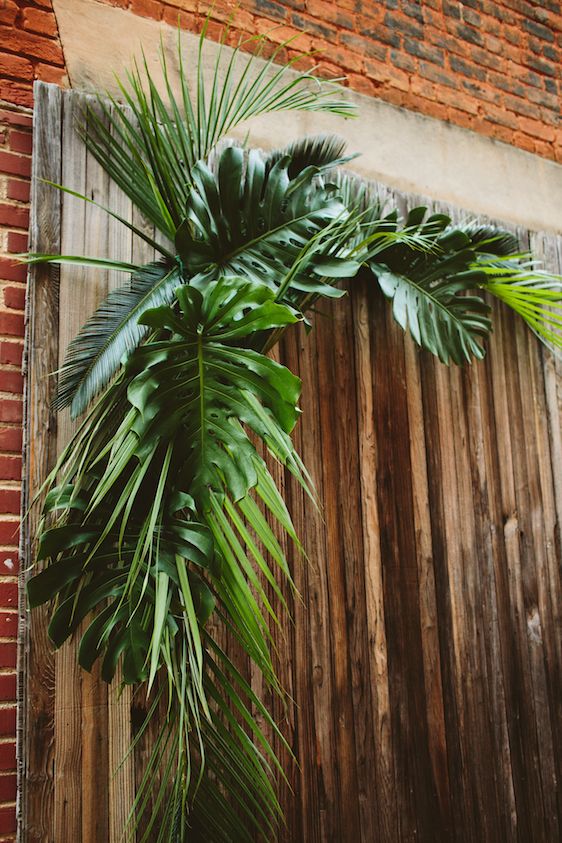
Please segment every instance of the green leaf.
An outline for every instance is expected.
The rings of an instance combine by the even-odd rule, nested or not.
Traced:
[[[252,150],[246,155],[240,148],[228,147],[219,156],[216,176],[204,162],[197,162],[192,171],[193,185],[187,204],[187,216],[176,233],[176,248],[192,274],[204,272],[204,284],[225,274],[247,278],[275,290],[280,301],[294,301],[299,307],[304,293],[315,295],[342,295],[331,284],[321,283],[318,276],[336,279],[355,275],[360,265],[350,254],[347,245],[352,229],[357,229],[357,219],[351,219],[335,188],[323,184],[317,167],[308,167],[292,179],[288,176],[291,160],[288,156],[280,157],[269,170],[259,153]]]
[[[433,280],[433,272],[429,279],[423,275],[419,278],[396,274],[374,264],[373,270],[384,295],[392,301],[394,318],[404,330],[409,329],[413,338],[417,343],[437,356],[445,364],[451,360],[456,363],[468,362],[475,356],[478,360],[484,356],[482,340],[490,330],[490,322],[487,316],[489,309],[481,297],[460,295],[469,288],[475,286],[473,274],[463,280],[460,275]]]
[[[272,439],[271,431],[250,396],[256,398],[272,428],[289,433],[298,418],[297,402],[301,383],[283,366],[251,349],[235,348],[230,344],[257,332],[294,323],[298,320],[290,308],[274,302],[274,294],[269,288],[243,279],[225,277],[207,287],[204,295],[189,287],[181,288],[178,295],[183,314],[181,319],[168,307],[146,313],[143,320],[152,325],[167,326],[177,334],[177,341],[157,343],[138,349],[129,362],[131,371],[139,371],[128,387],[128,397],[144,421],[139,430],[139,448],[156,435],[174,439],[181,435],[184,446],[184,461],[181,471],[183,488],[188,488],[197,505],[206,500],[209,488],[221,491],[226,488],[235,500],[243,497],[256,482],[255,461],[259,459],[253,445],[238,422],[243,422],[267,442]]]
[[[166,102],[156,87],[145,62],[141,72],[137,67],[121,87],[121,93],[131,113],[131,118],[112,97],[108,106],[100,96],[101,117],[92,109],[88,110],[81,131],[88,148],[111,177],[163,234],[171,238],[179,224],[191,178],[190,173],[195,162],[206,158],[217,143],[237,126],[259,115],[283,111],[325,111],[349,117],[354,116],[355,108],[335,83],[322,81],[312,73],[295,74],[291,67],[302,57],[298,54],[285,66],[278,64],[279,53],[291,43],[280,44],[264,62],[261,57],[267,42],[265,35],[254,38],[255,54],[248,56],[246,43],[242,62],[239,47],[231,51],[219,49],[209,71],[202,33],[198,54],[185,64],[180,41],[178,37],[178,62],[180,70],[180,95],[173,90],[163,50],[161,60],[166,90]],[[187,65],[193,74],[190,85],[185,74]]]
[[[34,608],[52,599],[70,583],[75,581],[81,576],[83,568],[83,557],[73,557],[63,559],[49,565],[43,570],[29,579],[27,583],[27,591],[30,608]]]
[[[127,627],[126,638],[126,645],[124,649],[123,665],[122,670],[123,680],[125,684],[134,684],[144,681],[147,677],[147,669],[146,665],[150,643],[150,637],[148,633],[134,617],[129,623]]]
[[[142,267],[132,275],[130,285],[112,290],[68,347],[61,370],[55,407],[61,409],[70,404],[73,418],[82,413],[95,395],[104,387],[119,368],[124,358],[140,343],[147,333],[146,327],[139,322],[139,318],[147,310],[161,304],[171,302],[179,280],[178,267],[165,261],[160,261]]]

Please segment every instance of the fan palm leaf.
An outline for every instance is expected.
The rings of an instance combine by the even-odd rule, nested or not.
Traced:
[[[255,51],[250,56],[239,47],[234,50],[219,48],[210,73],[210,83],[206,81],[205,24],[200,37],[195,64],[194,95],[188,85],[181,42],[178,37],[178,58],[180,69],[180,94],[174,92],[163,51],[161,61],[166,87],[166,101],[158,91],[145,64],[143,73],[136,67],[120,90],[129,109],[124,110],[111,96],[109,106],[100,96],[101,116],[92,109],[87,111],[81,131],[86,145],[111,177],[163,234],[172,239],[184,216],[183,209],[191,184],[190,170],[198,161],[206,159],[215,145],[237,126],[262,114],[283,111],[326,111],[348,117],[355,116],[354,107],[342,94],[337,84],[322,81],[313,73],[292,74],[291,68],[302,56],[297,56],[286,65],[275,64],[279,54],[291,41],[280,45],[267,60],[260,59],[267,40],[264,36],[255,37]]]

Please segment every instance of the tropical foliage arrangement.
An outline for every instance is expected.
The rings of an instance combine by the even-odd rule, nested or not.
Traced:
[[[128,283],[110,294],[72,342],[59,375],[57,404],[82,420],[47,481],[38,555],[39,570],[28,583],[30,606],[54,601],[49,636],[58,648],[89,618],[79,644],[79,663],[88,671],[99,658],[103,678],[111,683],[119,666],[123,683],[143,684],[149,697],[148,718],[160,717],[158,736],[131,813],[125,838],[143,841],[273,841],[282,816],[274,782],[283,773],[269,737],[283,738],[271,714],[210,631],[209,617],[238,641],[271,690],[284,697],[270,655],[270,626],[284,602],[281,584],[292,576],[278,536],[283,533],[300,549],[287,508],[261,454],[266,451],[293,475],[315,501],[311,481],[289,437],[298,417],[299,379],[266,354],[292,324],[308,321],[319,298],[343,296],[339,281],[364,273],[389,301],[396,320],[418,344],[449,364],[481,359],[491,326],[488,293],[516,310],[550,347],[562,347],[561,280],[539,270],[510,233],[469,222],[454,227],[447,217],[416,207],[402,220],[396,211],[382,209],[367,185],[346,171],[343,143],[337,137],[313,136],[267,154],[241,145],[219,143],[236,125],[267,112],[305,110],[353,116],[353,110],[336,85],[276,64],[277,52],[264,62],[259,38],[254,55],[220,46],[210,79],[203,74],[204,28],[192,79],[188,77],[179,48],[180,90],[175,92],[163,57],[165,91],[161,94],[147,71],[135,69],[121,89],[125,107],[103,99],[85,118],[81,131],[88,149],[158,232],[153,238],[106,209],[158,252],[158,259],[141,267],[85,256],[29,255],[28,261],[74,262],[124,271]]]

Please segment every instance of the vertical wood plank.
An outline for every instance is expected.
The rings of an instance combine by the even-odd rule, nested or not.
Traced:
[[[363,282],[353,294],[355,333],[355,352],[358,401],[359,453],[361,468],[361,527],[363,535],[365,579],[366,626],[368,637],[368,652],[369,680],[371,687],[371,710],[373,742],[369,750],[374,757],[376,782],[378,831],[377,839],[390,842],[398,839],[398,821],[394,761],[392,750],[392,735],[383,582],[383,564],[379,539],[380,528],[376,496],[378,478],[377,461],[377,439],[374,424],[374,395],[372,377],[372,339],[371,335],[372,311],[367,285]]]
[[[120,843],[130,809],[134,800],[134,753],[127,754],[132,741],[131,722],[132,688],[128,686],[120,686],[122,666],[118,665],[114,680],[108,690],[108,728],[109,782],[108,787],[109,843]],[[106,254],[112,258],[126,262],[133,262],[133,239],[131,233],[123,225],[110,221],[108,228]],[[132,220],[132,202],[116,184],[110,180],[107,191],[107,207],[127,220]],[[110,271],[107,280],[109,290],[122,286],[129,280],[123,273]],[[105,196],[100,201],[105,202]]]
[[[289,713],[276,703],[275,714],[301,761],[289,772],[295,795],[285,785],[280,791],[288,819],[278,843],[370,842],[551,843],[561,834],[562,728],[562,588],[560,567],[562,510],[561,366],[505,308],[499,308],[486,362],[463,369],[446,369],[401,334],[374,282],[356,281],[345,301],[323,306],[311,337],[300,328],[285,337],[278,357],[303,379],[302,419],[295,433],[296,444],[315,480],[324,512],[317,514],[296,484],[275,468],[309,559],[290,558],[301,599],[294,600],[295,622],[273,631],[283,683],[297,704]],[[18,808],[22,841],[117,843],[157,729],[149,729],[116,777],[112,777],[146,708],[144,698],[128,689],[120,696],[77,668],[75,648],[67,645],[54,658],[45,633],[47,613],[35,613],[31,625],[22,601],[20,693],[25,696],[19,720],[22,792]],[[30,500],[72,427],[65,413],[57,423],[50,410],[55,371],[67,344],[107,290],[127,277],[72,268],[62,271],[59,308],[56,272],[32,270],[28,311],[26,499]],[[85,96],[38,85],[34,173],[90,194],[142,227],[144,221],[86,153],[74,134],[73,122]],[[152,251],[98,211],[70,197],[60,195],[34,181],[32,248],[104,255],[140,262],[153,259]],[[531,235],[531,244],[552,271],[560,271],[561,238]],[[22,560],[31,561],[38,514],[34,509],[22,534]],[[403,210],[425,200],[376,186],[376,191]],[[263,684],[230,641],[231,655],[259,691]],[[435,202],[437,208],[459,220],[464,212]]]
[[[353,706],[353,666],[350,658],[351,630],[346,574],[347,552],[343,539],[344,527],[343,522],[349,502],[341,500],[339,483],[341,466],[338,452],[337,431],[342,431],[342,421],[347,418],[350,393],[348,388],[349,372],[342,371],[337,362],[343,350],[340,317],[336,316],[332,303],[325,305],[326,317],[317,325],[318,373],[318,388],[315,393],[319,404],[321,445],[323,452],[332,454],[332,459],[322,461],[323,504],[325,521],[326,547],[325,563],[329,572],[329,634],[333,657],[333,694],[331,702],[336,744],[336,765],[338,780],[338,801],[334,809],[338,835],[349,835],[351,839],[361,839],[358,792],[357,750]],[[349,549],[351,555],[355,555],[355,549],[352,545]],[[342,453],[342,459],[350,457]]]
[[[46,631],[49,613],[47,608],[36,609],[32,617],[27,606],[25,589],[35,551],[35,537],[39,523],[42,501],[38,500],[29,508],[44,478],[55,463],[57,419],[51,408],[57,380],[52,376],[58,365],[59,279],[58,267],[45,265],[30,268],[28,275],[24,369],[25,376],[22,511],[30,514],[22,521],[19,586],[18,767],[18,825],[20,837],[29,842],[54,843],[53,808],[55,748],[54,739],[54,699],[55,665],[53,652]],[[40,180],[61,183],[61,124],[62,92],[56,87],[36,83],[34,90],[35,109],[34,114],[30,240],[30,251],[57,253],[60,249],[60,193]]]
[[[55,791],[55,840],[63,834],[70,835],[71,839],[79,839],[82,833],[81,742],[81,708],[82,700],[81,677],[77,662],[76,643],[70,642],[56,652],[55,721],[55,736],[57,749]],[[62,183],[82,193],[86,190],[85,148],[74,141],[74,124],[79,115],[80,97],[73,92],[63,100],[63,154]],[[60,313],[64,315],[59,324],[59,367],[62,362],[64,350],[74,335],[70,316],[78,305],[86,283],[85,270],[61,267]],[[61,253],[78,254],[85,238],[85,204],[67,195],[63,200]],[[70,437],[72,428],[68,411],[59,414],[57,445],[59,450]]]
[[[334,725],[332,717],[333,682],[333,653],[330,642],[329,609],[329,579],[325,562],[327,555],[326,538],[320,512],[310,513],[310,503],[302,491],[293,485],[292,512],[296,528],[301,537],[308,559],[297,560],[295,567],[295,582],[302,599],[295,602],[294,636],[295,648],[293,653],[294,665],[295,700],[297,708],[297,743],[295,747],[300,766],[299,797],[297,808],[301,817],[303,839],[315,842],[337,837],[338,831],[338,792]],[[319,406],[315,398],[318,393],[319,374],[317,365],[318,349],[316,335],[306,336],[304,330],[300,329],[285,340],[285,363],[302,378],[301,409],[310,422],[296,430],[297,444],[314,481],[320,502],[324,491],[321,454],[318,445],[321,435]]]
[[[82,843],[92,843],[109,838],[109,781],[108,685],[101,679],[101,665],[97,660],[91,672],[80,670],[82,689],[82,838]],[[83,323],[84,308],[90,313],[108,293],[108,272],[88,269],[85,276],[85,288],[77,303],[75,291],[69,321],[72,332],[75,336]],[[86,204],[85,211],[84,254],[106,256],[110,241],[109,232],[114,226],[109,224],[109,217],[102,209],[92,204]],[[96,202],[106,206],[109,192],[109,177],[88,151],[85,162],[85,194]],[[94,99],[89,104],[103,120],[102,113]],[[123,281],[128,277],[124,274]]]

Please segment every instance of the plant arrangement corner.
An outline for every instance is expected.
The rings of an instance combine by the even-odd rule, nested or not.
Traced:
[[[269,153],[224,141],[236,125],[268,112],[306,110],[353,116],[351,107],[337,85],[275,63],[284,44],[267,60],[260,58],[264,40],[256,38],[254,55],[238,63],[239,50],[220,46],[212,73],[204,74],[205,27],[195,61],[185,62],[179,40],[180,91],[176,95],[163,57],[164,91],[159,92],[146,67],[135,68],[121,88],[123,103],[102,96],[78,129],[89,151],[156,230],[152,238],[108,207],[107,212],[153,248],[160,257],[147,265],[133,266],[102,257],[30,254],[28,262],[77,263],[122,271],[127,282],[109,294],[69,346],[58,380],[57,409],[68,408],[81,421],[43,486],[43,518],[38,538],[37,571],[27,585],[30,606],[53,602],[48,636],[57,648],[81,628],[78,661],[88,671],[99,659],[103,679],[137,685],[148,697],[148,715],[140,734],[154,718],[158,733],[125,830],[125,838],[143,841],[273,841],[283,819],[275,782],[285,774],[273,745],[292,753],[275,719],[220,643],[219,629],[234,637],[273,694],[286,699],[272,660],[270,626],[286,618],[285,584],[293,585],[286,546],[302,551],[285,502],[268,467],[265,452],[293,475],[315,505],[313,484],[290,438],[299,415],[300,380],[267,353],[287,330],[310,319],[318,300],[342,296],[340,281],[362,274],[391,307],[395,319],[417,344],[447,364],[482,359],[491,325],[490,301],[494,298],[513,308],[553,350],[562,347],[562,280],[539,269],[510,233],[470,221],[454,226],[446,216],[415,207],[404,218],[380,205],[369,185],[347,171],[344,144],[335,136],[311,136]]]

